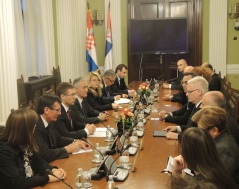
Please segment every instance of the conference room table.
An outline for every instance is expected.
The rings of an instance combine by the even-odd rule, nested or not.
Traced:
[[[139,139],[143,147],[141,151],[140,149],[135,156],[130,156],[130,162],[134,164],[135,170],[133,173],[131,168],[128,178],[123,182],[116,182],[116,186],[120,189],[137,189],[141,188],[154,189],[158,188],[163,189],[170,188],[170,177],[168,173],[159,173],[166,168],[169,155],[173,157],[179,155],[178,140],[168,140],[164,137],[153,137],[153,132],[156,130],[161,130],[170,125],[175,125],[175,124],[153,119],[158,117],[158,113],[160,110],[173,111],[178,109],[182,106],[177,103],[169,101],[162,101],[162,95],[169,93],[173,94],[177,92],[176,90],[164,89],[159,89],[159,95],[153,105],[154,109],[159,111],[157,112],[152,112],[146,119],[144,136]],[[94,148],[93,151],[75,155],[70,154],[69,158],[57,160],[50,163],[53,165],[64,169],[67,174],[65,181],[74,188],[76,188],[75,181],[78,167],[86,171],[97,165],[91,161],[94,159]],[[64,189],[69,187],[61,182],[56,182],[54,183],[49,183],[42,187],[38,187],[36,188],[53,189]],[[91,189],[104,189],[106,186],[106,177],[104,177],[100,180],[92,180],[93,185]],[[109,143],[105,142],[105,137],[93,138],[88,138],[89,142],[95,146],[98,141],[101,146],[105,146]],[[116,127],[115,119],[109,116],[107,120],[103,123],[112,127]],[[111,115],[115,114],[114,110],[108,111]],[[103,124],[96,124],[97,127],[103,127]],[[122,106],[122,109],[129,106],[127,104]],[[114,159],[119,155],[117,154],[113,155]],[[120,164],[117,159],[116,164]],[[138,85],[135,82],[135,87]]]

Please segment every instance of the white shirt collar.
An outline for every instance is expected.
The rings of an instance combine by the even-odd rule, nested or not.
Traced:
[[[199,105],[201,104],[202,100],[198,102],[195,107],[198,108]]]
[[[61,103],[64,108],[66,112],[68,111],[69,107],[65,106],[65,104]]]
[[[82,103],[83,99],[81,98],[77,95],[77,98],[80,104]]]
[[[46,129],[48,125],[48,123],[42,116],[41,114],[40,116],[41,118],[45,127]]]

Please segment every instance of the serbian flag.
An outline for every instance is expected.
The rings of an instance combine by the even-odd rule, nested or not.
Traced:
[[[98,69],[98,64],[96,50],[96,45],[94,39],[94,35],[93,31],[91,17],[90,10],[88,7],[87,15],[88,13],[87,20],[87,28],[86,45],[86,61],[88,64],[88,70],[89,72],[94,71]]]
[[[110,10],[110,1],[109,4],[108,9],[107,24],[107,28],[106,41],[105,58],[105,64],[104,69],[105,71],[109,69],[112,69],[113,60],[112,51],[112,38],[111,27]]]

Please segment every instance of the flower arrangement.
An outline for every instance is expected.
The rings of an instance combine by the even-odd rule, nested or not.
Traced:
[[[116,121],[121,128],[122,130],[124,125],[124,129],[126,129],[127,130],[132,128],[132,124],[135,120],[134,114],[133,113],[131,109],[123,109],[121,113],[117,116]],[[118,131],[120,128],[118,126]]]
[[[138,93],[140,96],[144,96],[145,93],[146,97],[149,97],[151,92],[150,88],[149,90],[149,85],[147,83],[143,83],[141,84],[140,84],[138,89]]]

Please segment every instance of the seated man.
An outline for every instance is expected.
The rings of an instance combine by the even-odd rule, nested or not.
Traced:
[[[172,126],[170,126],[164,129],[165,130],[169,133],[166,134],[166,138],[169,139],[176,139],[180,138],[181,134],[177,134],[182,132],[186,129],[193,126],[197,126],[191,121],[191,118],[196,112],[200,110],[200,107],[203,95],[207,92],[208,92],[208,83],[206,79],[200,76],[196,76],[188,81],[187,84],[187,92],[186,92],[189,102],[195,104],[195,105],[190,116],[186,125]]]
[[[219,91],[209,91],[203,96],[202,101],[201,108],[203,108],[205,106],[217,106],[224,109],[226,108],[226,103],[224,95]],[[227,113],[226,128],[226,129],[230,130],[230,131],[234,138],[237,143],[238,147],[239,145],[239,126],[229,113]]]
[[[187,97],[186,96],[186,92],[185,94],[184,89],[183,87],[183,91],[180,92],[172,95],[171,94],[167,94],[163,96],[163,100],[167,101],[178,102],[182,104],[183,105],[187,103],[188,101]],[[194,68],[193,66],[188,66],[184,69],[183,73],[183,77],[185,73],[191,73]],[[196,74],[195,75],[196,77]]]
[[[55,160],[69,157],[69,153],[77,152],[81,148],[86,149],[90,149],[89,145],[83,141],[77,140],[70,138],[61,136],[55,129],[51,122],[57,121],[57,117],[61,114],[61,109],[60,100],[58,96],[52,95],[43,95],[38,101],[37,113],[39,114],[39,119],[36,126],[34,133],[34,137],[39,148],[39,153],[43,159],[45,159],[48,163]]]
[[[107,116],[105,113],[101,113],[97,110],[93,109],[89,104],[87,100],[88,86],[87,81],[81,77],[78,78],[73,81],[73,84],[76,89],[76,100],[74,105],[73,106],[73,111],[75,111],[76,120],[79,122],[84,123],[98,123],[106,120]]]
[[[219,75],[213,71],[213,69],[212,65],[207,62],[206,62],[202,64],[202,67],[205,67],[210,69],[211,71],[211,81],[209,83],[209,91],[220,91],[221,87],[221,82],[219,78]]]
[[[114,102],[116,100],[120,100],[121,96],[121,94],[117,94],[112,92],[110,88],[110,86],[114,84],[116,77],[116,75],[114,71],[110,69],[105,71],[103,76],[102,79],[102,86],[103,84],[102,92],[103,100],[108,100],[106,101]]]
[[[175,124],[183,125],[187,124],[188,120],[195,105],[191,102],[188,101],[180,110],[177,110],[173,112],[167,112],[164,110],[162,110],[159,114],[160,120],[164,120],[166,122],[177,123]],[[187,91],[187,82],[191,79],[193,78],[194,74],[192,73],[184,73],[184,78],[183,76],[182,84],[184,91],[185,95]]]
[[[163,83],[163,88],[175,89],[182,90],[183,90],[182,88],[181,81],[183,77],[183,73],[184,69],[188,66],[186,60],[182,59],[180,59],[177,63],[177,65],[179,73],[177,78],[173,80],[171,80],[171,84]]]
[[[60,134],[63,136],[72,138],[76,139],[80,139],[84,137],[86,138],[88,135],[93,133],[96,127],[92,124],[93,125],[78,122],[76,119],[74,110],[72,112],[72,107],[74,104],[76,100],[76,91],[75,87],[71,84],[67,82],[63,82],[58,85],[57,90],[57,94],[61,99],[62,103],[61,104],[61,113],[58,117],[56,122],[52,122],[55,128],[58,132]]]
[[[131,95],[135,94],[135,90],[128,90],[128,89],[125,83],[124,79],[126,75],[128,68],[124,64],[120,64],[116,67],[115,72],[116,74],[116,78],[114,84],[110,86],[111,91],[115,93],[125,94],[128,95],[133,96]]]

